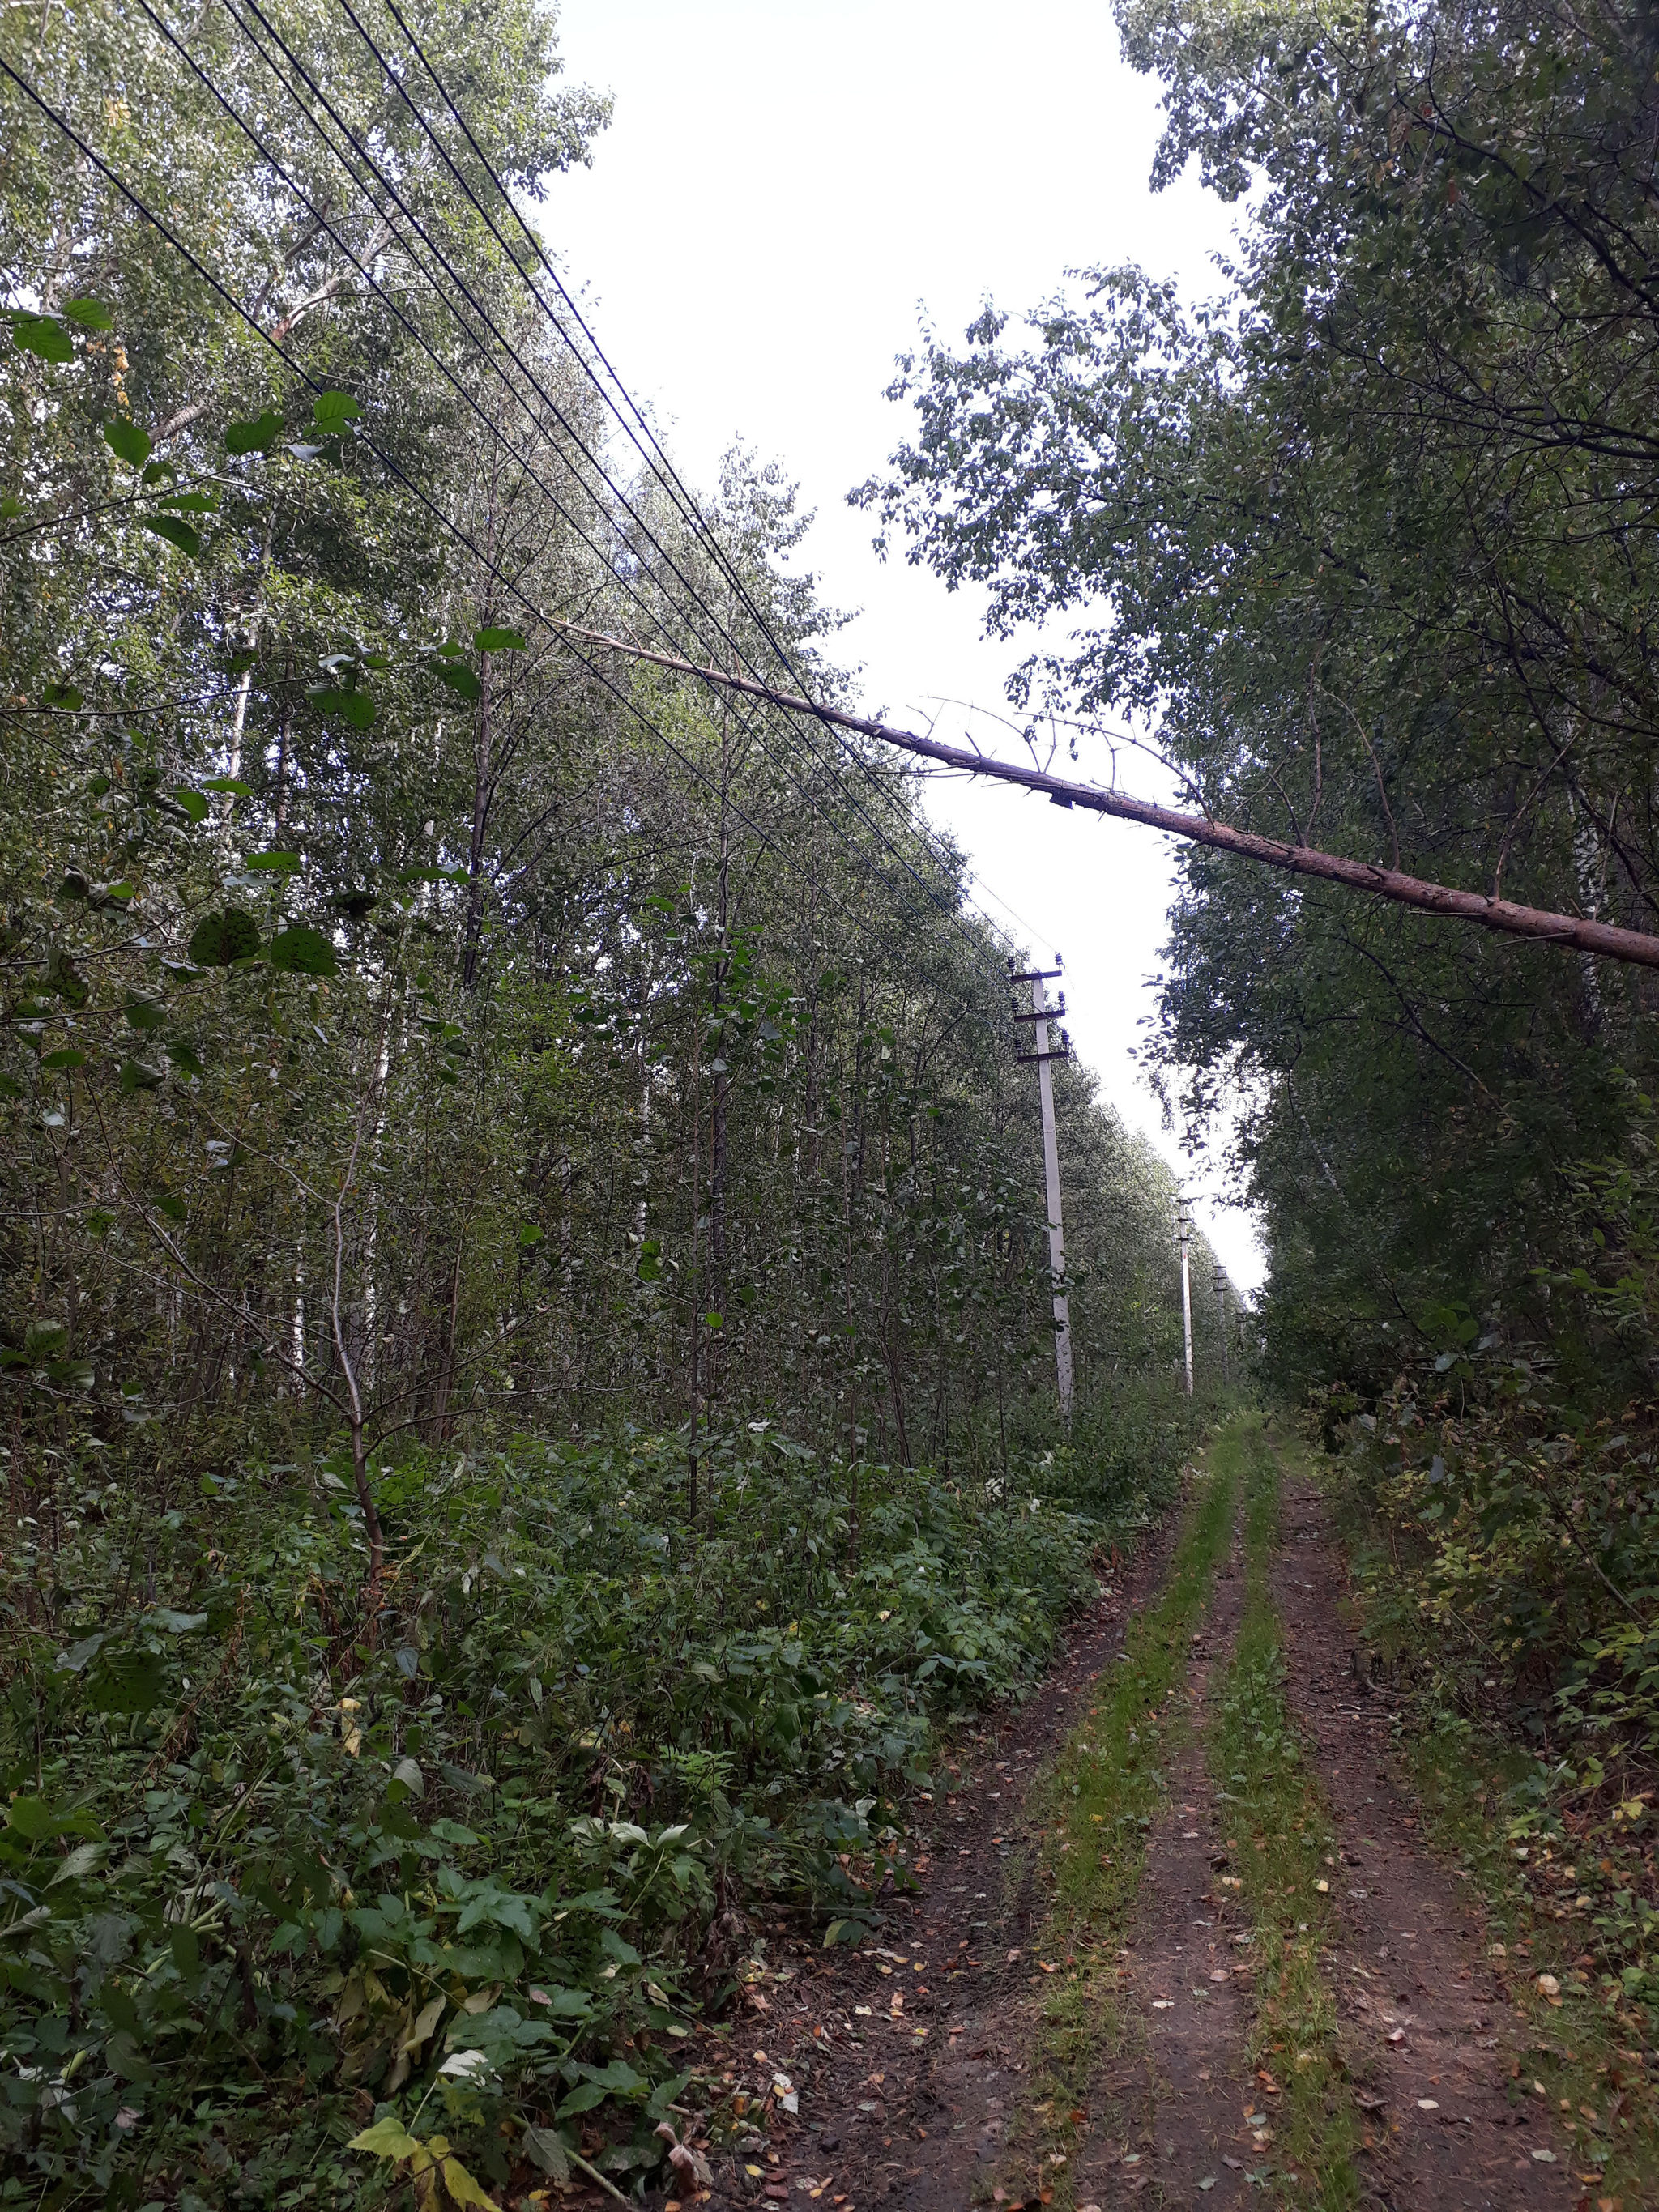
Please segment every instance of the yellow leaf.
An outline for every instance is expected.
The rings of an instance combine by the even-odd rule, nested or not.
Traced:
[[[431,1998],[417,2014],[399,2049],[404,2053],[415,2053],[431,2034],[444,2010],[447,1998],[441,1994]]]
[[[419,2141],[408,2134],[393,2117],[386,2117],[352,2138],[346,2147],[351,2149],[366,2151],[398,2161],[413,2156],[422,2149]]]
[[[477,2206],[483,2212],[499,2212],[499,2209],[457,2159],[450,2156],[442,2160],[442,2175],[445,2188],[453,2203],[459,2207]]]

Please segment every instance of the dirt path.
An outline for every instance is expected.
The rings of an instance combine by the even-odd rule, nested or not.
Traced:
[[[1580,2198],[1560,2137],[1537,2098],[1510,2095],[1510,2071],[1522,2056],[1502,1966],[1487,1958],[1479,1902],[1468,1886],[1414,1840],[1417,1816],[1389,1764],[1389,1711],[1382,1698],[1360,1695],[1350,1661],[1353,1640],[1338,1610],[1347,1573],[1323,1498],[1311,1483],[1291,1475],[1282,1492],[1281,1540],[1272,1583],[1286,1640],[1290,1703],[1337,1820],[1340,1865],[1332,1872],[1343,1947],[1333,1963],[1344,2051],[1365,2110],[1375,2101],[1369,2181],[1373,2203],[1402,2212],[1433,2206],[1451,2212],[1503,2212],[1569,2205]]]
[[[1138,1917],[1124,1959],[1121,2004],[1125,2026],[1121,2047],[1106,2061],[1093,2101],[1101,2123],[1079,2164],[1075,2190],[1079,2203],[1154,2189],[1153,2201],[1219,2204],[1231,2201],[1237,2179],[1250,2142],[1239,2117],[1248,2100],[1243,2053],[1249,2008],[1249,1927],[1227,1891],[1217,1887],[1213,1861],[1221,1835],[1201,1744],[1213,1686],[1230,1662],[1242,1614],[1243,1580],[1240,1534],[1237,1522],[1228,1561],[1218,1570],[1212,1603],[1192,1650],[1186,1689],[1192,1731],[1170,1770],[1170,1806],[1149,1838]]]
[[[894,1904],[882,1945],[854,1953],[780,1952],[726,2043],[731,2071],[758,2089],[782,2073],[799,2097],[798,2115],[759,2100],[750,2107],[763,2132],[716,2165],[707,2212],[768,2203],[959,2212],[988,2201],[1206,2208],[1307,2202],[1275,2190],[1271,2136],[1245,2054],[1255,2012],[1249,1915],[1226,1870],[1230,1800],[1204,1768],[1203,1733],[1237,1632],[1243,1593],[1237,1536],[1191,1650],[1183,1693],[1191,1723],[1169,1766],[1169,1808],[1152,1829],[1114,2002],[1119,2018],[1066,2173],[1011,2162],[1004,2138],[1033,2094],[1025,2083],[1048,1974],[1068,1964],[1033,1954],[1046,1914],[1031,1785],[1087,1709],[1087,1692],[1121,1650],[1127,1621],[1159,1592],[1179,1528],[1175,1513],[1134,1566],[1077,1627],[1044,1685],[1018,1715],[964,1746],[918,1842],[919,1894]],[[1339,1909],[1325,1970],[1338,2014],[1340,2052],[1363,2129],[1358,2203],[1395,2212],[1554,2212],[1584,2200],[1549,2113],[1511,2073],[1522,2051],[1500,1966],[1487,1959],[1477,1899],[1417,1841],[1412,1802],[1389,1771],[1387,1704],[1358,1694],[1342,1609],[1346,1567],[1317,1490],[1293,1475],[1285,1482],[1271,1588],[1285,1635],[1290,1707],[1337,1825],[1340,1863],[1328,1870]]]
[[[719,2163],[702,2212],[765,2203],[821,2203],[840,2212],[891,2203],[908,2212],[960,2212],[989,2192],[985,2172],[1001,2160],[1004,2132],[1026,2067],[1026,2002],[1043,1973],[1030,1947],[1043,1909],[1034,1875],[1011,1885],[1011,1860],[1031,1868],[1036,1839],[1025,1803],[1032,1779],[1073,1723],[1079,1699],[1121,1649],[1127,1620],[1161,1583],[1179,1520],[1174,1514],[1078,1626],[1047,1680],[1016,1716],[976,1737],[933,1805],[931,1829],[919,1839],[920,1894],[896,1903],[880,1948],[793,1955],[796,1978],[757,1992],[766,2007],[732,2035],[733,2063],[757,2065],[752,2051],[799,2085],[800,2115],[771,2112],[764,2146]]]

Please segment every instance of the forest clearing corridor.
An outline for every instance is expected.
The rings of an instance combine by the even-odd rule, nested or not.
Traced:
[[[884,1936],[856,1953],[793,1954],[751,1990],[729,2063],[756,2060],[795,2085],[799,2116],[772,2108],[764,2153],[714,2168],[714,2204],[818,2202],[845,2211],[893,2202],[913,2212],[1046,2205],[1067,2212],[1115,2204],[1537,2208],[1598,2202],[1533,2077],[1527,2010],[1486,1942],[1476,1892],[1425,1844],[1400,1760],[1390,1755],[1390,1703],[1355,1680],[1342,1558],[1301,1452],[1255,1415],[1226,1426],[1190,1477],[1183,1504],[1077,1627],[1064,1656],[1021,1711],[963,1743],[917,1838],[918,1893],[897,1903]]]

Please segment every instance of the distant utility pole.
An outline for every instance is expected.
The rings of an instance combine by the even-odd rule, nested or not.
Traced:
[[[1224,1389],[1230,1387],[1227,1318],[1226,1278],[1224,1267],[1217,1261],[1214,1269],[1214,1282],[1219,1314],[1222,1376]]]
[[[1194,1394],[1194,1384],[1193,1334],[1189,1266],[1189,1246],[1192,1225],[1185,1199],[1177,1194],[1177,1233],[1180,1252],[1184,1339],[1184,1373],[1185,1394],[1190,1398]]]
[[[1037,1063],[1044,1149],[1047,1207],[1058,1392],[1061,1418],[1068,1426],[1073,1415],[1073,1381],[1068,1299],[1066,1293],[1062,1209],[1050,1062],[1070,1056],[1064,1048],[1050,1050],[1048,1021],[1065,1012],[1064,997],[1054,1008],[1048,1005],[1044,983],[1063,972],[1058,953],[1054,969],[1018,972],[1010,968],[1011,983],[1029,982],[1031,993],[1030,1012],[1015,1012],[1014,1019],[1033,1024],[1033,1051],[1016,1055],[1020,1060]]]

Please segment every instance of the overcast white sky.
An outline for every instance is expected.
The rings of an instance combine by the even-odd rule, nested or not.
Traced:
[[[1211,290],[1233,217],[1189,180],[1156,198],[1146,185],[1158,126],[1155,88],[1125,67],[1103,1],[1029,0],[1019,9],[954,0],[564,0],[561,37],[569,78],[612,91],[617,110],[589,173],[555,180],[540,220],[550,246],[587,290],[599,336],[637,399],[653,407],[683,473],[708,487],[734,437],[783,464],[818,517],[804,552],[831,604],[861,611],[837,643],[838,657],[863,665],[866,708],[903,721],[945,696],[1000,708],[1005,677],[1021,653],[981,641],[979,602],[871,549],[872,522],[846,507],[847,490],[879,469],[907,425],[882,394],[924,308],[943,332],[957,337],[988,295],[1018,310],[1047,296],[1069,265],[1134,261],[1196,293]],[[1064,954],[1071,1036],[1121,1113],[1183,1171],[1186,1165],[1132,1059],[1148,1012],[1171,881],[1167,842],[1139,828],[1069,813],[1000,787],[939,784],[930,804],[973,857],[980,899],[1042,955]],[[1248,1217],[1199,1202],[1200,1218],[1242,1286],[1261,1279],[1262,1258]],[[959,736],[963,717],[948,712],[939,733]],[[1150,766],[1131,786],[1160,796]]]

